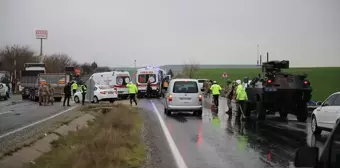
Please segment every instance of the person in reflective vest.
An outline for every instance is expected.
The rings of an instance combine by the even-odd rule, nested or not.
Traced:
[[[129,84],[126,85],[126,86],[128,89],[130,100],[130,104],[132,107],[132,101],[134,101],[136,106],[137,106],[136,95],[138,91],[138,90],[137,86],[130,81]]]
[[[237,108],[236,113],[237,111],[236,116],[236,118],[234,118],[238,121],[240,120],[241,114],[242,112],[244,116],[246,112],[246,104],[248,99],[247,94],[244,87],[242,85],[240,80],[237,80],[236,83],[237,83],[236,94],[236,102]]]
[[[71,86],[72,86],[73,96],[74,96],[78,88],[78,85],[76,81],[74,81]]]
[[[211,91],[213,96],[214,103],[216,107],[217,108],[219,104],[219,99],[220,91],[223,89],[219,86],[221,85],[218,85],[216,81],[213,81],[213,84],[210,88]]]
[[[87,92],[87,86],[85,85],[81,85],[82,101],[82,105],[84,105],[85,100],[85,96]]]

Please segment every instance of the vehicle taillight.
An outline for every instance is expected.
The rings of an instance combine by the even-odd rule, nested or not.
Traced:
[[[199,101],[202,101],[202,95],[199,95]]]
[[[168,97],[168,101],[172,101],[172,95],[169,95]]]
[[[269,79],[267,82],[270,83],[272,83],[272,80]]]
[[[304,83],[306,85],[310,84],[309,83],[309,81],[305,80]]]
[[[101,91],[100,94],[105,94],[105,92],[103,91]]]

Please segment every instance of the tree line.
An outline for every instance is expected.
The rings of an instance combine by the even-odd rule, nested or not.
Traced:
[[[64,53],[57,53],[49,55],[38,56],[38,54],[28,46],[10,45],[6,45],[0,49],[0,71],[2,71],[2,74],[7,74],[1,76],[1,82],[13,82],[8,80],[16,78],[18,81],[20,77],[20,72],[24,70],[24,63],[37,63],[41,62],[45,63],[47,73],[63,73],[66,67],[70,66],[79,67],[81,68],[81,75],[89,75],[96,72],[103,72],[110,71],[110,67],[102,67],[98,66],[96,62],[89,63],[85,62],[86,63],[80,63],[73,59],[68,55]]]

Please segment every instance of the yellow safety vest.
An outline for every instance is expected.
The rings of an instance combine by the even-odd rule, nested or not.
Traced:
[[[213,84],[210,88],[211,92],[212,90],[212,95],[220,95],[220,90],[222,90],[222,88],[217,84]]]
[[[134,94],[138,92],[138,89],[136,85],[134,84],[129,84],[125,85],[127,86],[129,94]]]

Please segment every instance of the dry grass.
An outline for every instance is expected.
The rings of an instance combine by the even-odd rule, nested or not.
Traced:
[[[53,150],[36,160],[34,164],[30,164],[29,167],[34,168],[139,168],[144,161],[145,157],[145,149],[140,138],[141,138],[141,134],[142,120],[136,108],[130,109],[127,106],[119,105],[117,106],[111,106],[111,111],[103,110],[95,110],[102,114],[98,115],[96,119],[89,127],[70,134],[53,143]],[[92,106],[94,107],[88,107],[88,110],[92,110],[99,107]]]

